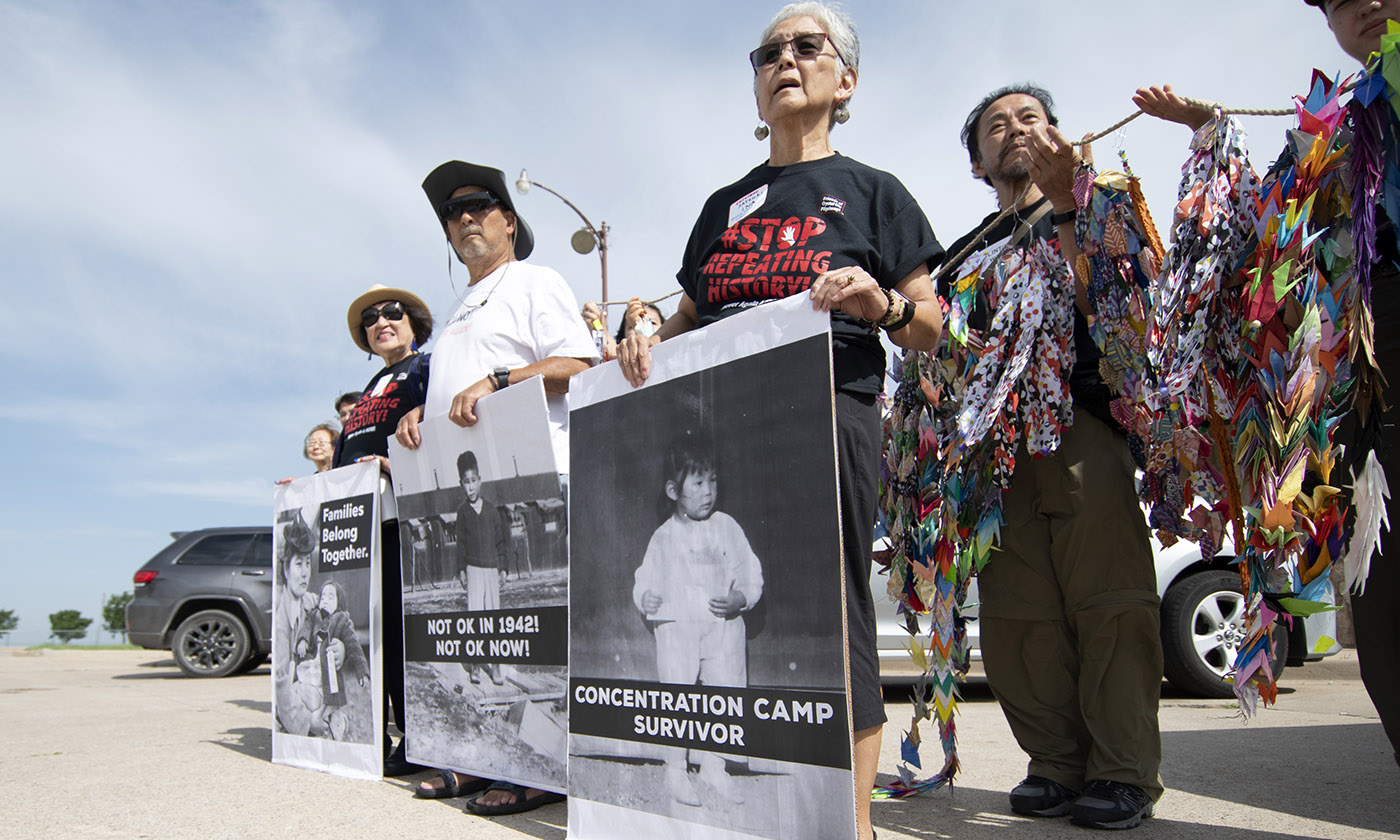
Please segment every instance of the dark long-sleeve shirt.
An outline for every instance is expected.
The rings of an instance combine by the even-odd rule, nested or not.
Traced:
[[[507,532],[497,509],[488,502],[483,501],[481,513],[477,513],[469,502],[464,500],[458,509],[455,523],[459,568],[468,567],[506,569]]]

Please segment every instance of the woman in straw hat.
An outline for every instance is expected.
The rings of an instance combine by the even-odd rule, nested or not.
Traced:
[[[424,403],[429,370],[429,355],[418,350],[432,334],[432,316],[426,304],[417,296],[404,290],[376,285],[349,304],[346,323],[357,348],[380,357],[385,366],[371,378],[346,419],[333,464],[337,467],[372,458],[379,460],[383,472],[388,474],[387,442],[403,415]],[[399,532],[397,519],[382,523],[382,615],[385,689],[399,729],[405,731],[402,600],[399,554]],[[385,776],[404,775],[424,769],[407,761],[403,741],[385,758]],[[386,735],[386,752],[391,739]]]

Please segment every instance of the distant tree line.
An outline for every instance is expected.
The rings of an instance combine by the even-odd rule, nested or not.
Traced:
[[[85,617],[77,610],[61,610],[49,615],[51,632],[50,637],[66,644],[85,637],[93,619]],[[107,598],[102,609],[102,629],[111,634],[120,636],[124,644],[126,640],[125,621],[126,606],[133,600],[133,593],[124,592]],[[8,635],[18,627],[19,619],[14,610],[0,608],[0,640],[8,641]]]
[[[82,616],[79,610],[62,610],[49,615],[51,630],[51,638],[55,638],[65,645],[76,639],[82,638],[87,634],[87,629],[93,620]]]

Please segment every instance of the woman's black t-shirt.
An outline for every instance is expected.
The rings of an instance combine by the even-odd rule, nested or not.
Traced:
[[[717,191],[707,200],[691,234],[677,279],[688,296],[696,303],[699,328],[763,302],[807,291],[816,277],[832,269],[860,267],[889,289],[916,269],[944,253],[919,205],[895,176],[834,153],[831,157],[779,167],[759,165],[737,182]],[[832,341],[835,389],[856,394],[878,394],[882,387],[886,356],[876,329],[841,313],[832,313]]]
[[[410,410],[424,404],[429,371],[429,354],[415,353],[378,372],[367,384],[361,397],[356,403],[337,443],[333,466],[338,467],[353,463],[360,458],[370,455],[388,456],[387,439],[394,434],[399,420]]]

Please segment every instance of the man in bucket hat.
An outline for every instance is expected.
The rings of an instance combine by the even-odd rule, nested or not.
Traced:
[[[404,417],[397,438],[409,449],[420,445],[418,421],[446,411],[454,422],[464,426],[476,423],[476,401],[485,395],[535,376],[544,376],[552,440],[560,473],[568,472],[567,395],[568,379],[598,360],[597,350],[581,320],[573,292],[557,272],[525,261],[535,244],[532,231],[516,211],[501,170],[460,161],[449,161],[431,171],[422,186],[453,250],[470,274],[469,284],[457,309],[443,327],[434,349],[434,364],[424,409]],[[515,334],[518,325],[528,325],[527,334]]]
[[[467,267],[470,281],[457,308],[442,327],[435,346],[425,405],[407,414],[399,423],[396,438],[408,449],[421,445],[420,419],[445,413],[462,427],[477,423],[477,402],[481,397],[538,375],[544,378],[551,435],[561,482],[567,489],[568,451],[568,380],[598,360],[597,349],[581,319],[575,295],[557,272],[525,261],[534,247],[533,233],[516,211],[502,170],[456,160],[437,166],[421,185],[458,260]],[[526,811],[564,798],[559,794],[443,771],[440,778],[424,782],[415,793],[422,798],[443,798],[485,791],[466,804],[469,812],[490,816]]]

